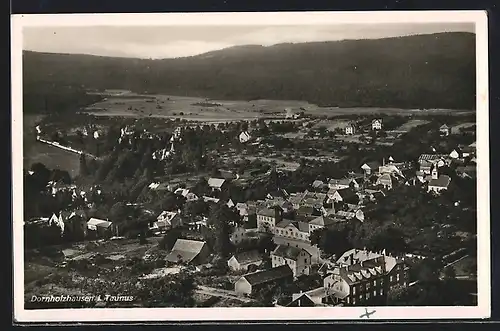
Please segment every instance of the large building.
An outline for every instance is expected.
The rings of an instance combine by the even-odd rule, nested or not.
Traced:
[[[257,227],[259,231],[264,232],[274,233],[275,229],[277,223],[281,222],[282,218],[282,210],[279,206],[275,206],[271,208],[264,208],[257,212]]]
[[[348,305],[361,305],[369,303],[376,304],[384,304],[387,299],[387,294],[390,289],[398,285],[403,286],[407,286],[409,277],[409,269],[404,260],[404,259],[387,255],[383,252],[377,253],[364,250],[353,249],[346,252],[330,267],[324,280],[324,288],[333,293],[339,300]]]
[[[285,264],[281,266],[262,271],[255,272],[244,275],[237,280],[234,285],[235,291],[237,293],[245,294],[250,295],[255,294],[255,292],[264,287],[271,284],[288,284],[293,282],[293,273],[291,268]]]
[[[304,249],[295,247],[282,245],[278,245],[275,249],[271,254],[271,259],[273,268],[281,266],[286,265],[290,267],[295,278],[301,275],[308,275],[310,272],[310,267],[312,263],[311,258],[311,254]]]

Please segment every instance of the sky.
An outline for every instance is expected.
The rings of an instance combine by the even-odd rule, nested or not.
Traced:
[[[238,45],[256,45],[269,46],[281,43],[295,43],[321,41],[332,41],[350,39],[372,39],[410,35],[460,31],[469,32],[474,32],[474,23],[395,23],[391,24],[350,24],[278,26],[213,26],[81,26],[23,27],[23,50],[58,53],[87,54],[105,56],[143,58],[171,58],[191,56]]]

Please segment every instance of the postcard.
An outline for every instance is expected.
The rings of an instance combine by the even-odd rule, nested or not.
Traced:
[[[12,116],[14,288],[14,317],[17,322],[142,322],[400,320],[478,319],[490,317],[490,243],[487,15],[483,11],[306,12],[12,15]]]

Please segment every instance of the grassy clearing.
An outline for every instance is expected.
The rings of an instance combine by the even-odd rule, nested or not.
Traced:
[[[416,127],[422,125],[429,123],[429,121],[417,119],[413,119],[415,120],[411,120],[402,125],[394,131],[400,131],[407,132]]]

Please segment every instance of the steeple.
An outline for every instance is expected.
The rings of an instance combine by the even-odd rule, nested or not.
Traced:
[[[438,179],[438,177],[439,177],[437,164],[433,164],[431,171],[432,180],[433,179]]]

